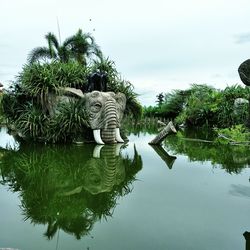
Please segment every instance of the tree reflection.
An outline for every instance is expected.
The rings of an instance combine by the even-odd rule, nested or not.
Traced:
[[[44,224],[48,226],[45,235],[49,240],[54,237],[59,228],[70,234],[72,234],[78,239],[89,233],[96,221],[112,216],[119,197],[124,196],[132,191],[132,184],[135,179],[136,173],[142,169],[142,159],[134,146],[134,157],[124,156],[121,155],[119,145],[106,145],[96,150],[95,145],[73,146],[59,146],[23,145],[18,152],[10,151],[2,151],[2,155],[0,165],[0,169],[2,177],[1,183],[9,186],[13,192],[18,191],[20,194],[22,210],[26,220],[30,219],[33,224]]]
[[[240,173],[242,169],[248,167],[250,163],[250,147],[244,146],[221,145],[217,145],[213,143],[209,143],[200,141],[185,140],[186,137],[193,138],[197,138],[208,139],[212,140],[211,137],[207,136],[204,137],[200,136],[196,133],[194,137],[192,137],[188,134],[186,135],[179,132],[177,135],[170,136],[166,139],[164,143],[164,147],[173,154],[182,154],[187,155],[190,161],[202,161],[200,162],[210,161],[213,166],[219,165],[229,173]]]

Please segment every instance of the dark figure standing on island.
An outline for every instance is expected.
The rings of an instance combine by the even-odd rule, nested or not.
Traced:
[[[88,83],[86,88],[86,92],[91,92],[95,90],[97,91],[106,92],[107,90],[107,86],[108,78],[106,73],[102,72],[93,72],[88,78]]]

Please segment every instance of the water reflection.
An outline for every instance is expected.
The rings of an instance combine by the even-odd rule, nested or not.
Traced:
[[[43,224],[47,225],[47,229],[44,234],[49,239],[53,238],[58,230],[61,229],[70,234],[72,234],[78,239],[89,233],[96,221],[111,216],[117,203],[118,197],[124,196],[131,192],[136,173],[142,169],[142,159],[134,146],[134,157],[124,156],[119,152],[123,149],[118,145],[107,145],[98,148],[94,145],[72,146],[52,146],[30,145],[23,145],[18,152],[12,151],[1,151],[2,155],[0,163],[0,169],[2,177],[1,184],[9,186],[12,191],[20,193],[21,205],[25,219],[29,219],[33,224]]]
[[[246,198],[250,198],[250,187],[243,185],[238,184],[238,185],[233,184],[231,185],[232,189],[230,190],[230,194],[232,195]]]
[[[176,156],[169,155],[164,148],[160,145],[150,145],[162,160],[165,162],[169,169],[172,169],[174,163],[177,158]]]
[[[243,168],[249,167],[250,161],[250,147],[244,146],[220,145],[215,145],[217,144],[196,141],[186,140],[184,135],[170,135],[164,142],[164,147],[169,151],[174,154],[180,155],[182,154],[187,155],[190,161],[199,161],[203,162],[210,161],[213,166],[219,165],[223,169],[230,173],[235,173],[237,174],[241,172]],[[198,137],[198,138],[207,139],[207,138]]]

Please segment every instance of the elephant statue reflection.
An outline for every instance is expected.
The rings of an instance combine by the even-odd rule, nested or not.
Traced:
[[[122,144],[114,145],[97,145],[94,150],[93,154],[93,158],[89,159],[85,164],[84,184],[83,187],[85,190],[94,195],[105,192],[111,192],[114,186],[118,185],[124,181],[126,173],[125,172],[124,161],[120,156],[120,148]]]
[[[81,90],[73,88],[65,88],[64,90],[73,94],[83,99],[87,113],[88,117],[88,123],[90,127],[93,131],[94,139],[97,144],[102,144],[109,143],[107,144],[118,143],[123,143],[124,141],[120,134],[120,126],[124,113],[126,105],[126,96],[122,93],[107,92],[91,91],[93,92],[83,94]]]

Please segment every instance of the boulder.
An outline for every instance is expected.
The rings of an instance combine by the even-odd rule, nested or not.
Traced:
[[[238,67],[238,72],[241,80],[245,85],[250,86],[250,59],[247,60],[240,64],[239,69]]]

